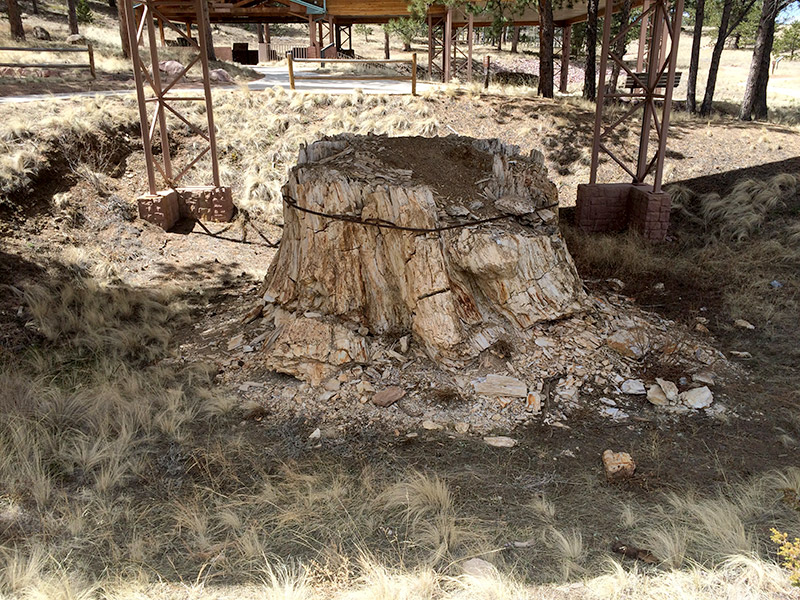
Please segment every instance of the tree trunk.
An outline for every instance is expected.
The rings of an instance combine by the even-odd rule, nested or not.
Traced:
[[[384,31],[384,56],[386,60],[390,60],[390,37],[388,31]]]
[[[25,40],[25,34],[20,11],[17,0],[7,0],[8,15],[10,26],[10,34],[13,39],[23,41]]]
[[[554,34],[553,11],[552,0],[538,0],[538,7],[540,16],[539,53],[539,92],[542,97],[549,98],[554,98]]]
[[[534,342],[534,324],[559,319],[583,310],[587,303],[580,279],[557,226],[557,190],[548,179],[541,155],[523,158],[497,140],[473,140],[469,138],[397,138],[342,135],[300,149],[300,157],[283,190],[285,199],[283,237],[260,294],[265,301],[264,315],[273,318],[276,328],[266,340],[262,353],[267,367],[305,379],[315,386],[342,369],[367,361],[385,340],[405,336],[430,359],[455,367],[465,364],[501,340],[512,345]],[[478,197],[479,188],[468,182],[483,179],[486,202],[481,208],[466,208],[463,198]],[[458,226],[471,220],[470,209],[482,219],[502,217],[496,221],[465,227]],[[448,157],[446,174],[430,166],[435,157]],[[348,215],[349,221],[323,215]],[[429,232],[452,224],[456,228]],[[393,229],[392,224],[415,230]],[[382,228],[364,223],[383,223]],[[399,156],[404,168],[396,167]]]
[[[511,50],[511,53],[518,53],[518,46],[520,35],[520,26],[514,26],[513,31]]]
[[[765,0],[762,7],[762,11],[756,36],[756,40],[744,96],[739,116],[740,120],[750,120],[754,117],[759,120],[766,119],[768,114],[766,94],[769,76],[770,56],[774,40],[775,21],[780,8],[778,0]]]
[[[696,6],[695,21],[687,85],[687,93],[686,110],[694,114],[697,110],[696,101],[696,88],[698,75],[700,51],[702,40],[702,29],[704,22],[704,14],[705,0],[697,0]]]
[[[68,14],[68,22],[70,34],[78,34],[79,30],[76,7],[76,0],[67,0]]]
[[[124,0],[120,0],[117,4],[117,10],[119,22],[119,26],[121,47],[123,57],[127,59],[131,58],[131,51],[127,28],[127,15],[125,11],[125,4]]]
[[[213,42],[212,33],[208,3],[208,0],[203,0],[200,2],[201,8],[201,13],[200,17],[202,21],[199,25],[205,27],[206,45],[206,53],[209,61],[215,61],[216,59]]]
[[[32,0],[32,4],[33,12],[35,15],[39,15],[40,13],[37,0]]]
[[[588,0],[587,9],[588,20],[586,26],[586,58],[584,76],[583,97],[588,100],[593,101],[596,99],[596,48],[597,42],[598,0]]]
[[[717,38],[712,54],[704,97],[701,107],[700,114],[704,116],[710,115],[712,108],[716,82],[721,56],[728,33],[728,28],[733,2],[733,0],[725,0]]]
[[[620,20],[620,31],[627,26],[630,18],[631,6],[631,0],[624,0],[621,10],[619,14]],[[620,72],[620,66],[614,61],[612,65],[612,70],[609,88],[613,93],[617,88]],[[614,53],[622,59],[625,55],[627,43],[627,36],[624,35],[619,38],[614,48]]]

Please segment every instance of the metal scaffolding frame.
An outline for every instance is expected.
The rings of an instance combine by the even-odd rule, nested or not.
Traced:
[[[197,27],[197,41],[164,16],[158,6],[167,3],[163,0],[122,0],[124,4],[133,72],[136,88],[150,196],[158,192],[156,170],[160,174],[166,187],[172,189],[176,188],[185,175],[206,155],[210,153],[211,165],[212,186],[219,187],[220,183],[209,74],[209,67],[206,52],[206,32],[202,26]],[[197,53],[171,82],[163,86],[159,69],[159,58],[155,20],[177,32]],[[206,143],[196,156],[180,169],[175,167],[171,156],[167,123],[167,113],[173,115],[203,139]],[[177,96],[168,93],[185,78],[187,72],[199,62],[201,66],[204,92],[202,96]],[[207,118],[208,131],[204,132],[183,115],[175,104],[185,102],[203,102]],[[147,30],[147,43],[151,65],[149,70],[138,49],[144,41],[144,30]],[[193,0],[198,24],[202,22],[200,0]],[[153,150],[154,144],[158,139],[161,147],[161,160],[156,160]],[[145,90],[145,82],[150,88],[150,94]],[[152,116],[147,113],[152,106]]]
[[[675,70],[684,0],[652,0],[644,3],[642,14],[621,28],[615,37],[611,37],[611,18],[604,19],[604,23],[591,167],[590,184],[596,184],[600,150],[631,176],[633,184],[643,184],[649,176],[653,175],[653,192],[660,193],[675,78]],[[629,122],[635,113],[641,109],[642,113],[641,129],[635,166],[611,151],[603,141],[621,124]],[[618,40],[638,24],[640,28],[639,47],[636,72],[612,50]],[[628,75],[634,85],[628,91],[606,90],[606,77],[609,59]],[[615,117],[609,125],[603,128],[604,112],[610,100],[617,109],[621,103],[629,104],[621,116]],[[655,133],[657,144],[655,153],[651,156],[649,150],[651,133]],[[606,0],[605,15],[613,14],[613,0]]]

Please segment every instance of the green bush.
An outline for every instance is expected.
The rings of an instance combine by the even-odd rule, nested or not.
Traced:
[[[94,23],[94,16],[92,11],[89,5],[88,0],[78,0],[76,6],[77,19],[80,24]]]

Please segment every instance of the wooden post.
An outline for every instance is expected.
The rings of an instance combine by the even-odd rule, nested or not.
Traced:
[[[606,74],[610,41],[611,26],[613,11],[613,0],[606,0],[605,12],[601,52],[599,79],[597,93],[595,122],[594,127],[593,145],[590,178],[590,184],[596,184],[597,170],[598,165],[604,103]]]
[[[443,63],[443,83],[449,83],[451,78],[451,51],[452,33],[453,13],[452,8],[448,8],[446,16],[443,45],[444,47],[443,52],[444,56]]]
[[[644,65],[645,50],[646,46],[648,25],[649,16],[646,15],[642,17],[640,28],[639,42],[637,56],[637,65],[636,70],[639,74],[643,71]],[[650,0],[644,0],[642,11],[645,12],[649,9],[650,4]]]
[[[94,58],[93,47],[90,42],[87,46],[90,70],[92,77],[96,79],[95,63]]]
[[[434,42],[434,38],[432,16],[429,14],[427,18],[428,26],[428,75],[429,79],[432,79],[433,67]]]
[[[309,39],[309,46],[315,48],[316,48],[315,32],[315,28],[313,20],[313,17],[309,15],[308,17]]]
[[[166,46],[165,33],[163,21],[161,18],[158,18],[158,22],[160,38],[160,43],[162,48]]]
[[[164,106],[163,95],[156,42],[155,29],[152,18],[148,13],[145,17],[147,25],[147,34],[151,60],[152,72],[151,76],[157,101],[156,112],[153,119],[158,119],[161,140],[162,152],[162,159],[164,167],[164,174],[167,186],[172,185],[172,171],[171,158],[169,148],[169,140],[166,121],[166,110]]]
[[[417,69],[417,52],[412,53],[412,96],[416,96]]]
[[[220,187],[220,182],[215,128],[213,116],[213,104],[210,87],[209,64],[209,60],[207,52],[206,26],[198,26],[198,39],[202,72],[203,74],[203,82],[208,128],[208,135],[211,158],[213,186]],[[195,5],[195,9],[198,15],[202,14],[202,4],[207,0],[196,0]],[[208,10],[206,3],[206,10]]]
[[[293,69],[293,60],[291,52],[287,52],[286,55],[288,67],[289,78],[290,84],[290,88],[295,91],[295,81]]]
[[[186,24],[187,37],[190,39],[192,38],[192,26],[190,21],[187,21]]]
[[[137,22],[133,6],[133,0],[121,0],[124,5],[124,10],[127,17],[126,22],[133,66],[133,72],[135,80],[140,122],[148,183],[149,194],[154,196],[157,192],[153,160],[152,146],[150,142],[148,120],[142,72],[140,68],[140,62],[139,48],[136,42],[137,36]]]
[[[484,89],[488,89],[490,80],[490,56],[485,56],[485,64],[484,66],[485,68]]]
[[[674,18],[672,22],[672,33],[670,51],[668,58],[667,78],[661,125],[661,134],[658,141],[659,145],[657,163],[654,178],[654,186],[653,191],[657,193],[661,191],[661,187],[666,149],[667,137],[672,105],[672,96],[674,89],[675,73],[684,4],[684,0],[676,0]],[[668,11],[665,6],[665,20],[669,18]]]
[[[468,19],[468,31],[467,35],[468,39],[468,54],[467,77],[468,82],[472,82],[473,72],[473,48],[474,26],[474,15],[470,12]]]
[[[562,30],[562,42],[561,65],[560,82],[559,91],[562,93],[566,93],[568,89],[570,59],[571,37],[571,24],[566,24]]]

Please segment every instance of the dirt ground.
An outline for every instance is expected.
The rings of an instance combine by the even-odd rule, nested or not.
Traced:
[[[770,326],[768,314],[752,331],[733,327],[725,300],[728,282],[717,276],[706,278],[672,268],[675,258],[691,257],[686,241],[700,239],[705,233],[676,218],[667,244],[643,248],[664,266],[647,271],[623,271],[615,264],[597,264],[594,245],[569,225],[576,185],[588,178],[587,150],[593,116],[590,107],[538,99],[457,94],[427,98],[443,132],[491,138],[543,151],[561,199],[561,228],[589,293],[646,311],[687,330],[706,323],[703,339],[729,357],[737,374],[719,382],[713,392],[726,409],[724,413],[665,414],[638,399],[623,405],[633,418],[615,422],[597,412],[598,393],[559,427],[531,419],[521,426],[492,431],[518,440],[515,448],[491,448],[480,436],[446,429],[430,430],[395,406],[398,418],[375,418],[377,411],[350,405],[335,418],[336,405],[322,395],[284,411],[277,402],[289,390],[288,399],[308,395],[298,380],[262,369],[256,352],[228,350],[232,337],[258,337],[260,323],[246,323],[282,232],[279,223],[241,217],[232,224],[181,223],[169,234],[136,218],[133,200],[144,186],[143,152],[133,136],[117,157],[118,167],[103,194],[65,167],[40,176],[23,199],[24,210],[2,212],[0,220],[0,359],[7,364],[30,348],[46,348],[24,307],[23,292],[56,276],[114,274],[118,285],[131,290],[176,287],[186,301],[185,318],[175,320],[169,365],[211,365],[216,386],[235,396],[239,410],[220,421],[214,444],[242,438],[263,454],[225,465],[239,481],[248,481],[253,459],[273,474],[289,463],[302,473],[340,469],[355,479],[368,468],[389,479],[414,471],[439,475],[453,487],[460,507],[476,522],[493,527],[497,561],[541,583],[560,579],[548,568],[539,568],[530,549],[507,547],[507,543],[526,534],[532,494],[560,500],[563,522],[593,533],[586,543],[598,557],[628,534],[608,507],[627,502],[656,505],[668,492],[692,489],[705,493],[751,476],[797,464],[798,398],[796,379],[798,322],[790,327]],[[745,124],[723,120],[707,122],[677,118],[667,164],[667,180],[701,192],[725,193],[743,176],[762,179],[796,170],[800,139],[793,125]],[[599,455],[608,448],[630,452],[639,466],[633,479],[612,486],[605,482]],[[681,376],[664,363],[645,360],[632,365],[632,375],[646,379]],[[177,578],[190,576],[207,558],[183,557],[188,563],[172,565]],[[172,493],[162,476],[152,476],[147,493],[162,499]],[[430,399],[428,405],[446,413],[454,398],[445,394]],[[800,194],[783,207],[786,220],[800,216]],[[175,134],[175,146],[186,153],[194,141],[185,131]],[[207,433],[198,424],[192,441],[200,448]],[[304,116],[308,123],[324,119],[326,107]],[[430,174],[430,157],[420,153],[414,160]],[[616,178],[613,165],[604,162],[600,178]],[[620,146],[637,135],[633,127],[616,141]],[[793,282],[777,292],[796,299]],[[752,358],[733,358],[730,350],[751,352]],[[380,538],[379,548],[394,543]],[[786,271],[775,271],[782,282]],[[764,526],[758,536],[770,535]]]

